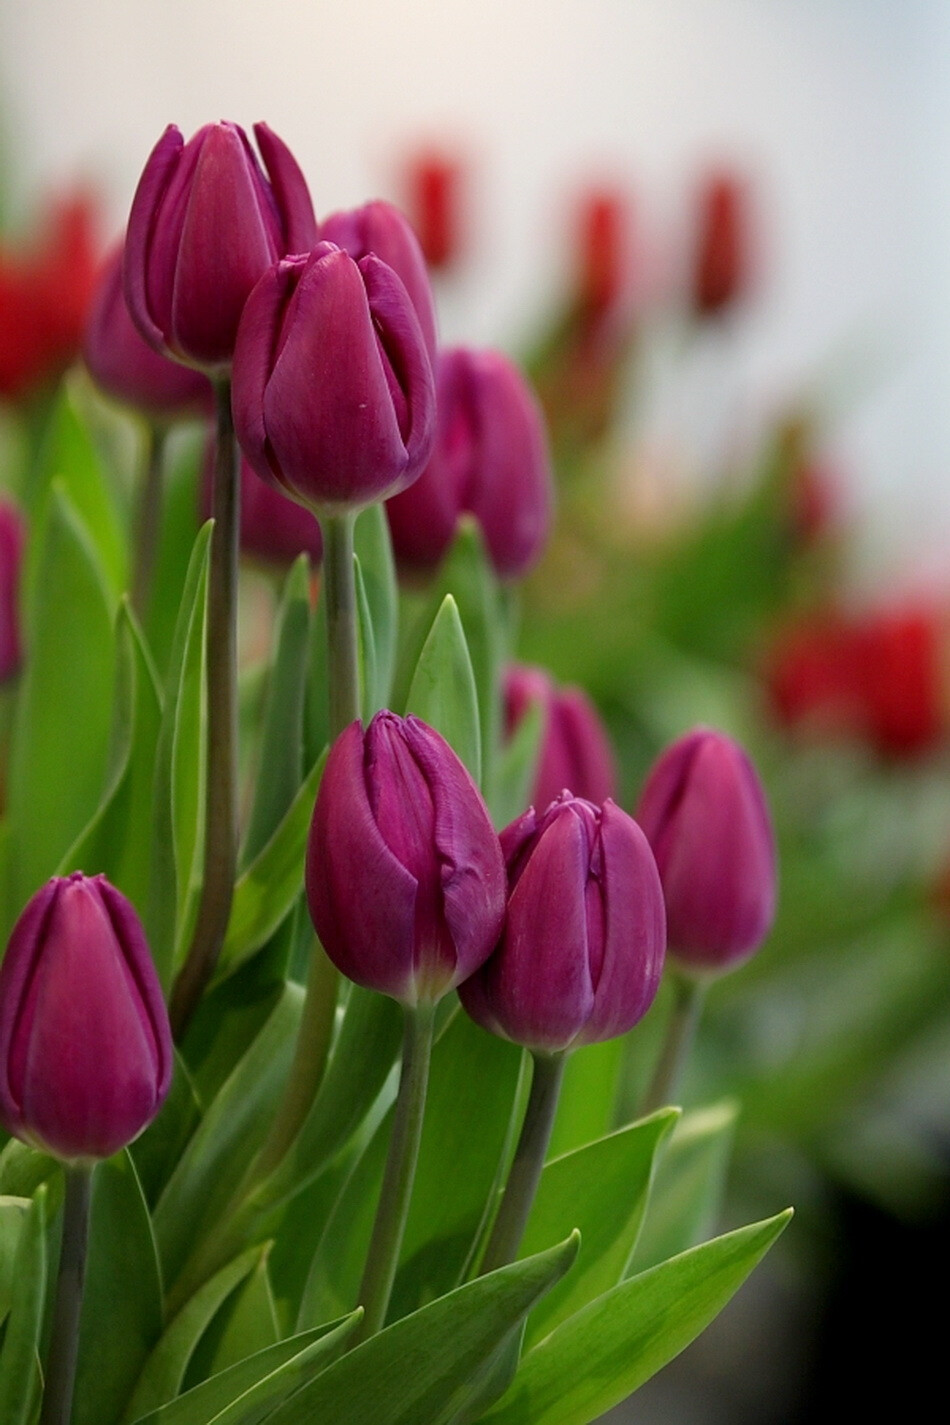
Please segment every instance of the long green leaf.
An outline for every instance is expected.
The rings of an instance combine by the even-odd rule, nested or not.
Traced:
[[[733,1140],[738,1109],[736,1102],[728,1101],[686,1114],[678,1124],[660,1154],[646,1219],[633,1258],[634,1269],[640,1272],[700,1242],[713,1230],[718,1219]]]
[[[722,1236],[661,1264],[607,1292],[557,1328],[524,1357],[513,1383],[499,1402],[482,1417],[486,1425],[589,1425],[628,1396],[691,1342],[720,1311],[783,1230],[791,1215],[790,1211]]]
[[[407,696],[405,712],[417,715],[437,730],[450,744],[468,769],[476,785],[481,783],[481,737],[478,696],[472,664],[456,601],[451,594],[447,594],[439,608],[422,648]]]
[[[0,1327],[10,1310],[15,1279],[15,1259],[22,1229],[26,1215],[30,1208],[30,1199],[5,1195],[0,1197]]]
[[[372,627],[375,658],[374,701],[379,708],[389,706],[395,664],[398,629],[398,593],[387,517],[382,503],[375,503],[361,512],[356,521],[354,531],[354,547],[359,566],[369,619]]]
[[[27,1425],[31,1421],[38,1392],[39,1379],[36,1367],[46,1288],[45,1214],[46,1209],[46,1187],[39,1187],[21,1228],[13,1272],[18,1287],[12,1302],[0,1353],[0,1419],[7,1425]]]

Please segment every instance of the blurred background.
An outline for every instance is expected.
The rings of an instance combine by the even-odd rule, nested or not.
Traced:
[[[290,144],[307,174],[319,216],[379,194],[409,211],[432,265],[444,340],[500,345],[526,363],[548,410],[560,485],[560,519],[549,553],[524,593],[518,653],[589,689],[614,736],[627,806],[657,749],[695,721],[715,722],[746,741],[765,776],[778,830],[783,888],[778,928],[760,958],[715,988],[685,1095],[694,1119],[696,1230],[797,1204],[799,1220],[723,1318],[614,1418],[737,1425],[815,1420],[828,1393],[846,1387],[855,1410],[911,1342],[926,1374],[928,1320],[914,1302],[946,1253],[947,1170],[950,1163],[950,494],[950,10],[942,0],[416,0],[364,0],[356,7],[300,0],[45,0],[0,0],[0,382],[7,424],[29,409],[45,377],[72,359],[77,335],[59,331],[31,366],[9,333],[19,272],[37,253],[60,278],[55,310],[82,325],[83,274],[122,227],[143,160],[168,121],[189,134],[208,119],[265,120]],[[631,1082],[657,1042],[648,1020]]]

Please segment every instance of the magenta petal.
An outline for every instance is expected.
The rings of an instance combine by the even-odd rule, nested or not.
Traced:
[[[282,219],[284,244],[282,254],[300,254],[309,252],[317,243],[317,226],[310,194],[303,172],[287,145],[263,122],[254,125],[254,132]]]
[[[269,442],[265,416],[265,394],[287,304],[294,293],[303,263],[298,259],[278,262],[268,269],[251,292],[243,311],[236,341],[232,374],[232,410],[236,433],[244,455],[258,476],[285,494],[291,493],[289,483],[283,479]]]
[[[433,375],[416,312],[398,275],[382,261],[370,254],[359,262],[369,304],[382,345],[405,400],[409,424],[404,434],[405,459],[403,472],[393,491],[404,489],[418,477],[431,453],[436,431],[436,407]]]
[[[133,198],[126,237],[123,270],[125,295],[131,317],[145,341],[156,350],[168,352],[163,332],[151,312],[148,299],[148,266],[156,219],[164,193],[178,164],[184,145],[183,135],[175,125],[169,125],[150,154]]]

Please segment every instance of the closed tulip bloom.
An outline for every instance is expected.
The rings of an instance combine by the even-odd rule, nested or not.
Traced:
[[[542,553],[549,529],[553,502],[553,487],[543,420],[538,402],[518,369],[500,352],[456,348],[441,353],[437,365],[437,436],[431,459],[414,487],[386,504],[395,553],[402,564],[427,569],[435,567],[450,546],[461,514],[473,514],[480,524],[493,565],[503,579],[524,575]]]
[[[692,281],[692,299],[695,312],[701,317],[715,316],[746,295],[750,282],[749,219],[746,189],[736,176],[726,173],[714,173],[707,180],[699,193],[698,224]]]
[[[104,265],[88,316],[83,342],[83,356],[88,369],[98,387],[112,399],[143,414],[155,423],[163,423],[211,412],[212,390],[206,375],[159,354],[142,338],[129,313],[125,298],[122,278],[123,250],[120,244],[111,254]]]
[[[645,837],[634,820],[608,799],[600,808],[565,791],[540,815],[532,808],[501,834],[509,885],[507,918],[498,948],[479,971],[459,988],[460,998],[468,1013],[484,1028],[540,1053],[551,1054],[623,1034],[642,1018],[655,997],[663,967],[665,936],[663,897],[655,861]]]
[[[289,565],[302,553],[306,553],[314,565],[322,559],[322,535],[319,523],[312,513],[259,478],[245,458],[240,461],[241,501],[240,547],[243,554],[271,565]],[[214,448],[211,444],[207,450],[202,488],[202,518],[211,518]]]
[[[435,308],[424,257],[417,238],[405,216],[393,204],[377,199],[356,209],[334,213],[319,225],[319,238],[346,250],[356,261],[372,252],[399,276],[414,306],[430,359],[434,363],[437,342]]]
[[[168,1092],[173,1068],[171,1036],[163,997],[141,925],[132,906],[103,876],[74,875],[50,880],[31,900],[15,926],[0,972],[0,1118],[12,1134],[64,1160],[90,1160],[109,1157],[137,1137],[156,1115]]]
[[[409,1005],[432,1003],[472,974],[488,956],[497,940],[505,914],[505,874],[500,844],[480,795],[462,763],[441,736],[420,720],[382,711],[364,729],[358,721],[346,728],[331,749],[317,798],[307,851],[306,886],[311,916],[327,955],[348,978]]]
[[[700,728],[679,739],[661,754],[646,781],[636,814],[655,853],[665,896],[670,953],[681,967],[694,972],[720,972],[747,958],[758,948],[772,926],[776,900],[776,865],[774,839],[762,786],[748,757],[740,746],[718,731]]]
[[[0,499],[0,684],[14,677],[20,668],[22,660],[19,596],[19,588],[25,539],[25,523],[17,508],[6,500]]]
[[[234,123],[204,125],[186,144],[176,125],[168,126],[146,163],[131,208],[125,249],[124,284],[130,313],[145,341],[188,364],[211,371],[225,369],[231,361],[239,319],[252,288],[271,264],[288,253],[308,251],[316,240],[316,225],[311,201],[302,172],[286,145],[263,123],[253,128],[267,172],[266,178],[244,131]]]
[[[405,487],[417,477],[429,455],[434,431],[435,395],[430,364],[416,312],[401,280],[381,259],[371,254],[357,260],[333,244],[322,242],[306,256],[288,258],[271,268],[251,293],[240,325],[233,370],[233,413],[239,442],[256,473],[296,500],[326,516],[360,508]]]
[[[531,799],[535,806],[547,806],[565,789],[598,805],[617,794],[617,775],[612,751],[598,712],[585,692],[579,687],[558,687],[544,669],[513,664],[507,670],[505,680],[506,724],[510,737],[532,706],[540,706],[542,722],[539,760]]]

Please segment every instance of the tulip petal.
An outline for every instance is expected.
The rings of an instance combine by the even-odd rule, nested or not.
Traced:
[[[131,317],[146,342],[156,350],[168,352],[163,333],[152,314],[149,299],[149,275],[157,216],[172,177],[178,167],[184,146],[183,136],[175,125],[168,125],[146,162],[131,207],[126,239],[123,272],[125,295]]]
[[[306,180],[300,167],[288,146],[264,122],[258,122],[253,128],[275,198],[283,229],[283,249],[281,255],[307,253],[317,244],[317,226],[311,198]]]

